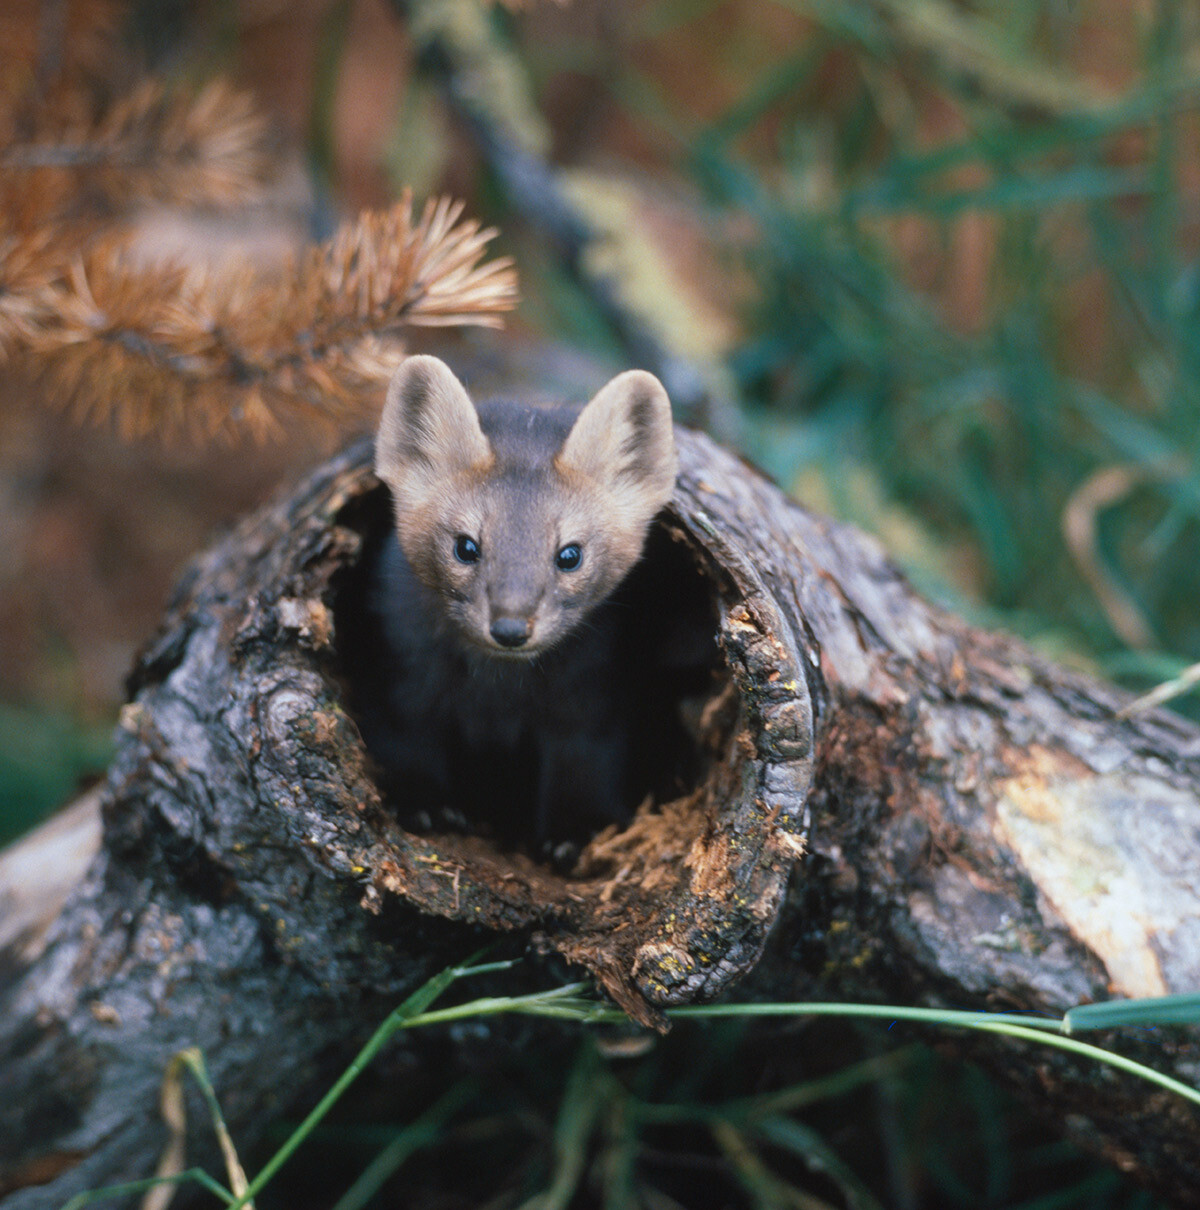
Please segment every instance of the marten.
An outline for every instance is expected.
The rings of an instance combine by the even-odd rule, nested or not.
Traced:
[[[376,440],[375,472],[392,492],[395,534],[385,544],[367,602],[384,642],[376,671],[385,686],[386,727],[376,728],[375,748],[403,799],[487,819],[503,831],[543,840],[549,832],[599,826],[627,817],[636,805],[631,755],[645,694],[629,656],[630,610],[613,594],[640,558],[651,522],[672,497],[677,465],[670,402],[659,380],[643,370],[618,374],[584,406],[537,406],[496,399],[476,407],[450,367],[433,356],[410,356],[390,381]],[[527,803],[525,819],[496,821],[497,808]]]

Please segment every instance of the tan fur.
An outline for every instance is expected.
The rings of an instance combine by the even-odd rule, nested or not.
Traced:
[[[419,354],[406,359],[395,373],[389,385],[377,437],[375,467],[377,475],[391,488],[398,514],[416,514],[458,477],[479,478],[486,474],[494,461],[491,448],[481,429],[476,410],[460,381],[439,358]]]
[[[645,371],[633,370],[617,375],[593,397],[580,415],[554,463],[567,480],[582,480],[598,488],[604,499],[607,516],[620,528],[639,529],[638,543],[639,551],[645,524],[671,499],[677,468],[669,399],[659,380]]]

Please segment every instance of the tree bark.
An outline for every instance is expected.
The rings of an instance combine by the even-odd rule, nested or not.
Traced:
[[[327,1056],[359,1040],[399,997],[495,932],[514,932],[586,969],[635,1020],[661,1026],[663,1008],[722,995],[744,976],[747,994],[813,998],[858,998],[1056,1013],[1088,1000],[1195,990],[1200,980],[1200,729],[1164,711],[1121,717],[1124,694],[1045,661],[1011,638],[979,631],[920,599],[869,537],[803,511],[756,472],[697,433],[679,431],[679,486],[646,558],[670,568],[641,603],[668,638],[677,601],[704,596],[719,657],[707,700],[674,702],[689,718],[698,772],[685,793],[588,838],[569,867],[522,839],[416,825],[400,796],[385,796],[351,710],[362,708],[352,659],[363,565],[389,524],[389,506],[362,444],[331,461],[288,497],[249,520],[192,567],[133,673],[115,759],[101,793],[102,842],[61,910],[53,899],[0,933],[0,1205],[6,1210],[55,1207],[80,1190],[152,1173],[165,1136],[155,1108],[165,1065],[184,1046],[202,1047],[235,1137],[245,1144],[315,1076]],[[1200,1125],[1193,1107],[1109,1071],[985,1040],[976,1053],[1177,1205],[1200,1205]],[[1184,1034],[1157,1030],[1135,1052],[1161,1070],[1200,1084],[1200,1058]],[[0,903],[34,854],[30,841],[0,863]]]

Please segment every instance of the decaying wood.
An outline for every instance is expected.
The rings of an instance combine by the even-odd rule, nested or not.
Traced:
[[[1165,712],[1118,718],[1124,695],[1042,660],[1012,639],[976,630],[918,598],[870,538],[802,511],[761,476],[699,435],[681,432],[679,488],[652,547],[674,563],[680,589],[710,602],[718,667],[707,702],[687,702],[701,774],[675,801],[652,803],[585,843],[570,868],[529,841],[416,823],[396,795],[385,796],[354,719],[355,578],[390,519],[363,445],[328,463],[292,495],[249,521],[194,565],[137,667],[102,801],[103,844],[50,927],[35,918],[0,950],[0,1198],[4,1210],[59,1206],[74,1191],[151,1173],[165,1134],[154,1110],[164,1067],[183,1045],[203,1047],[235,1137],[248,1141],[318,1070],[322,1057],[359,1038],[401,994],[500,930],[576,962],[637,1020],[660,1025],[662,1007],[721,995],[746,976],[743,992],[811,998],[867,998],[1057,1013],[1086,1000],[1196,989],[1200,978],[1200,730]],[[989,1038],[985,1055],[1110,1155],[1181,1205],[1200,1204],[1200,1124],[1192,1107],[1120,1076],[1054,1057],[1007,1053]],[[1139,1043],[1142,1058],[1200,1084],[1200,1056],[1184,1035],[1161,1029]],[[671,614],[673,595],[645,606]]]

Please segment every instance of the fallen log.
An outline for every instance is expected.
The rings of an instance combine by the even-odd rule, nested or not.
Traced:
[[[519,804],[499,803],[494,817],[465,820],[408,803],[371,750],[372,638],[362,605],[370,569],[389,530],[389,503],[362,444],[329,462],[291,494],[246,522],[192,566],[134,670],[114,761],[99,795],[103,839],[62,907],[53,897],[0,939],[0,1208],[57,1207],[74,1192],[152,1173],[166,1134],[155,1110],[164,1068],[183,1046],[202,1047],[235,1137],[246,1143],[404,994],[499,931],[584,968],[634,1020],[661,1027],[663,1008],[739,992],[795,998],[854,998],[1055,1013],[1089,1000],[1200,988],[1200,729],[1165,711],[1121,717],[1126,695],[1045,661],[1011,638],[975,629],[919,598],[871,538],[801,510],[762,476],[700,435],[681,430],[678,488],[627,588],[633,661],[645,677],[645,801],[599,833],[560,819],[550,840],[527,834]],[[1200,1124],[1192,1107],[1122,1076],[1057,1057],[1017,1058],[989,1038],[981,1055],[1119,1163],[1180,1205],[1200,1205]],[[1200,1084],[1196,1045],[1163,1029],[1139,1049],[1159,1069]],[[0,866],[0,900],[28,864],[19,845]]]

